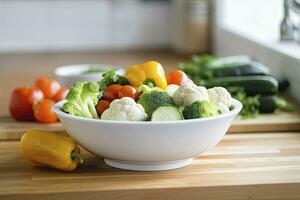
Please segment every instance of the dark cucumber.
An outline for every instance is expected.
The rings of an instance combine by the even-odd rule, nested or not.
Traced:
[[[292,111],[296,109],[295,105],[292,105],[294,104],[288,102],[282,98],[279,97],[275,95],[271,96],[260,96],[259,100],[260,104],[259,109],[260,113],[273,113],[277,109],[284,111]]]
[[[259,99],[260,104],[259,108],[259,112],[262,113],[274,113],[277,107],[276,104],[276,96],[261,96]]]
[[[207,81],[206,80],[205,86],[209,88],[212,87],[220,86],[224,87],[235,86],[239,86],[244,88],[247,95],[251,95],[250,96],[259,94],[262,95],[272,95],[277,93],[278,91],[278,81],[274,77],[268,76],[235,76],[237,77],[233,77],[215,78],[211,80]]]
[[[268,73],[268,68],[262,64],[257,62],[252,61],[246,56],[232,56],[234,57],[229,57],[219,58],[212,61],[208,63],[206,67],[210,70],[211,70],[214,77],[219,77],[236,76],[240,76],[261,75],[267,75]]]

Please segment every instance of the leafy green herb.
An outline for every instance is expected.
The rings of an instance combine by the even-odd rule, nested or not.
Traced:
[[[194,63],[200,66],[204,67],[208,66],[211,62],[216,60],[218,57],[213,55],[205,54],[203,55],[193,55],[192,58],[192,63]]]
[[[211,70],[208,69],[204,66],[199,65],[195,63],[179,63],[177,66],[178,69],[184,71],[193,81],[196,80],[198,81],[203,80],[210,80],[213,78],[213,74]]]
[[[217,57],[213,55],[203,54],[205,55],[193,55],[192,58],[191,62],[185,63],[179,63],[177,66],[178,69],[183,71],[196,83],[194,84],[203,85],[204,81],[206,80],[210,80],[214,78],[212,70],[208,68],[209,65],[212,61],[217,60],[218,57]]]
[[[243,87],[236,86],[232,86],[227,88],[230,93],[231,93],[232,97],[240,101],[243,105],[243,107],[241,111],[239,116],[243,119],[256,118],[259,114],[260,100],[259,102],[260,95],[252,96],[247,96],[245,92]]]
[[[102,79],[99,81],[97,83],[99,87],[99,93],[98,98],[100,99],[103,95],[104,89],[108,86],[113,84],[128,85],[129,85],[129,83],[126,77],[116,74],[114,70],[110,70],[102,74]]]

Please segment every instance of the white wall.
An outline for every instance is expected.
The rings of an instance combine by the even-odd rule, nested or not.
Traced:
[[[162,2],[158,1],[150,2],[146,2],[135,0],[31,0],[10,0],[8,1],[0,1],[0,52],[31,51],[41,51],[80,50],[99,49],[144,48],[164,47],[169,45],[170,41],[169,33],[170,29],[170,7],[168,2]]]

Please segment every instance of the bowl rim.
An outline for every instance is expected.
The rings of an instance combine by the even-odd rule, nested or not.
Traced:
[[[62,100],[62,101],[56,103],[53,107],[54,112],[59,116],[63,117],[63,118],[81,121],[93,122],[95,123],[106,124],[119,125],[117,124],[134,125],[132,124],[139,125],[149,125],[168,124],[168,125],[172,124],[193,123],[215,120],[215,119],[222,118],[229,116],[236,115],[239,113],[243,106],[241,102],[233,98],[232,99],[232,104],[234,107],[234,109],[227,113],[216,116],[194,119],[183,120],[171,121],[124,121],[104,120],[87,118],[75,116],[69,114],[62,111],[61,109],[66,100]]]
[[[114,69],[116,71],[123,71],[124,69],[120,66],[108,64],[102,64],[104,63],[98,64],[94,63],[96,64],[76,64],[66,65],[55,68],[54,73],[56,76],[67,77],[85,77],[94,76],[98,76],[105,72],[100,72],[89,74],[74,74],[62,73],[63,70],[67,70],[66,71],[76,68],[76,69],[79,68],[87,69],[91,66],[99,66],[99,68],[103,68],[105,70],[110,70]]]

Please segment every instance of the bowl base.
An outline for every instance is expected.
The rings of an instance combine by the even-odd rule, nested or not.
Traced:
[[[137,171],[155,171],[170,170],[174,169],[181,168],[188,165],[192,162],[193,158],[190,158],[186,159],[180,160],[165,162],[137,162],[123,161],[108,159],[104,159],[104,162],[109,166],[121,169]]]

